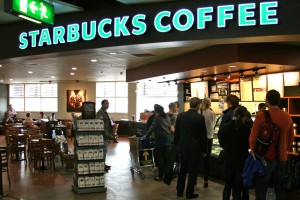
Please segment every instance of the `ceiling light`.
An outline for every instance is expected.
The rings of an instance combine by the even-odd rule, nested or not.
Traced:
[[[2,67],[1,63],[0,66],[1,67]]]
[[[91,62],[97,62],[97,60],[95,59],[91,59]]]
[[[70,75],[75,75],[75,73],[71,72]]]
[[[77,68],[76,67],[72,67],[72,70],[77,70]]]
[[[13,79],[8,79],[11,81],[13,81]]]
[[[233,66],[228,66],[231,68],[236,68],[238,66],[231,65]]]
[[[0,80],[0,82],[3,82],[3,80]]]
[[[254,74],[255,76],[259,76],[258,70],[256,70]]]
[[[28,71],[28,74],[32,74],[33,72],[32,71]]]
[[[231,78],[229,73],[227,74],[223,74],[228,77],[226,78],[229,79]]]
[[[52,79],[56,78],[54,77],[56,76],[51,76]]]
[[[213,80],[216,81],[217,79],[216,75],[215,77],[214,75]]]
[[[116,55],[118,53],[115,52],[111,52],[108,54],[112,55]]]

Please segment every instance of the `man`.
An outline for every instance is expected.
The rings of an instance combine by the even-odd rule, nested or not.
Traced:
[[[15,118],[17,114],[15,110],[12,106],[12,104],[9,104],[8,110],[7,111],[9,115],[11,118]]]
[[[222,119],[221,123],[219,127],[218,136],[219,142],[221,147],[224,149],[224,131],[223,131],[225,124],[230,123],[231,123],[234,111],[239,104],[239,100],[237,96],[235,95],[230,95],[226,97],[225,102],[227,104],[227,108],[223,113]],[[226,183],[230,183],[230,180],[227,179],[231,179],[233,174],[235,173],[231,167],[225,162],[226,177],[224,178],[229,181],[225,181],[225,184],[223,191],[223,200],[229,200],[231,195],[232,185],[226,184]],[[247,194],[242,194],[247,196],[249,195]]]
[[[204,117],[198,114],[200,107],[201,101],[198,97],[194,97],[190,99],[190,109],[184,113],[180,113],[177,117],[175,128],[175,133],[174,144],[178,146],[181,158],[181,167],[180,171],[178,175],[177,184],[177,196],[179,197],[183,196],[183,194],[185,187],[185,182],[187,174],[189,174],[187,186],[186,191],[186,199],[192,199],[196,198],[200,195],[194,193],[194,187],[197,183],[198,165],[200,158],[206,155],[207,147],[207,136]]]
[[[96,114],[96,118],[99,119],[103,120],[104,124],[104,149],[103,147],[104,155],[104,163],[106,160],[106,155],[107,153],[109,140],[115,139],[114,138],[113,133],[112,122],[107,112],[107,110],[109,107],[109,102],[107,99],[103,99],[101,103],[101,107]],[[110,170],[111,166],[105,164],[105,171]]]
[[[286,171],[286,164],[288,156],[288,152],[294,140],[293,127],[293,122],[291,118],[287,113],[283,111],[278,107],[280,103],[280,95],[278,91],[274,90],[267,91],[265,103],[269,111],[271,118],[272,123],[276,124],[280,129],[280,134],[278,144],[278,158],[274,160],[270,161],[266,161],[265,172],[267,176],[261,177],[257,177],[255,187],[256,200],[265,200],[268,187],[271,182],[274,186],[274,188],[276,195],[276,199],[281,200],[286,200],[286,192],[284,186],[284,179]],[[252,129],[249,141],[251,152],[254,152],[257,137],[262,123],[264,123],[266,119],[265,114],[262,112],[256,116]]]

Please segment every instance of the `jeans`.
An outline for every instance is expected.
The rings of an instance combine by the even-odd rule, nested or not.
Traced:
[[[104,139],[103,153],[103,155],[104,163],[106,160],[106,156],[108,149],[109,140],[108,139]]]
[[[204,181],[208,182],[206,181],[208,181],[209,171],[209,157],[211,153],[212,147],[212,145],[213,139],[207,139],[207,154],[204,158]]]
[[[256,189],[255,187],[256,200],[265,200],[268,188],[271,184],[274,188],[276,196],[276,200],[286,200],[286,193],[284,185],[284,183],[286,172],[286,161],[280,161],[274,160],[276,161],[267,161],[267,166],[265,166],[265,170],[266,176],[262,177],[256,177],[255,182],[256,180]]]

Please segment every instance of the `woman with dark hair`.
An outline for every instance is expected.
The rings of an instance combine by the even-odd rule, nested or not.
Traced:
[[[223,134],[224,137],[221,144],[224,148],[225,158],[225,184],[223,192],[223,200],[229,200],[232,191],[233,200],[249,200],[249,196],[245,193],[242,180],[242,172],[244,167],[244,163],[249,154],[249,137],[251,132],[251,128],[248,124],[248,119],[249,111],[243,106],[239,106],[235,108],[231,122],[224,124]]]
[[[166,114],[163,107],[155,103],[154,107],[155,115],[156,115],[150,128],[147,133],[147,137],[149,137],[152,133],[154,134],[155,142],[155,153],[156,159],[158,163],[158,176],[153,179],[156,180],[162,180],[166,169],[168,157],[170,149],[170,129],[171,125],[169,117]]]

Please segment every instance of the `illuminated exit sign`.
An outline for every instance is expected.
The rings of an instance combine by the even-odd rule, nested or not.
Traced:
[[[51,4],[42,0],[6,0],[5,3],[5,11],[9,13],[25,19],[33,22],[41,24],[42,23],[53,25],[54,23],[54,6]]]

